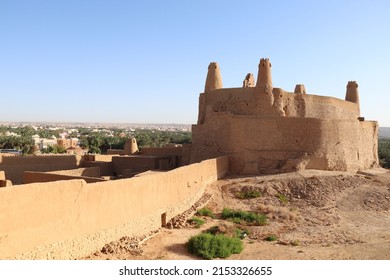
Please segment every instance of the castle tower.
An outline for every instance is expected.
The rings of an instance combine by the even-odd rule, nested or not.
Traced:
[[[358,112],[360,117],[360,103],[358,91],[358,85],[356,81],[349,81],[346,88],[346,93],[345,100],[351,102],[356,103],[358,106],[359,110]]]
[[[211,62],[208,67],[208,71],[205,86],[205,93],[213,91],[213,90],[223,88],[222,82],[222,78],[221,76],[219,67],[217,63],[215,62]]]
[[[137,142],[135,138],[131,138],[127,140],[124,147],[124,154],[128,155],[132,155],[137,153],[139,151],[138,148]]]
[[[258,68],[258,76],[255,88],[255,92],[257,92],[258,99],[257,104],[258,102],[258,107],[262,113],[273,114],[272,111],[273,110],[269,111],[272,106],[273,106],[274,102],[273,87],[272,83],[271,70],[271,64],[268,58],[261,58]]]
[[[262,88],[267,87],[272,89],[272,83],[271,68],[271,64],[268,58],[262,58],[260,61],[258,68],[258,76],[256,86]]]
[[[302,84],[297,84],[295,88],[294,93],[297,93],[306,94],[306,90],[304,85]]]

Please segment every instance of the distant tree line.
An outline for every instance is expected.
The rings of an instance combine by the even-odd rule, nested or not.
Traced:
[[[168,144],[183,144],[191,142],[191,132],[187,131],[164,131],[149,129],[139,129],[132,131],[117,128],[98,130],[82,127],[78,127],[67,136],[73,138],[78,138],[80,147],[87,149],[89,153],[104,154],[109,149],[124,149],[125,141],[132,137],[136,138],[139,148],[150,147],[162,147]],[[18,127],[14,128],[5,126],[0,126],[0,149],[16,149],[21,150],[23,154],[30,154],[36,151],[35,145],[32,136],[37,134],[42,138],[48,138],[57,137],[64,131],[61,129],[55,130],[43,128],[36,130],[31,126]],[[66,148],[56,145],[52,145],[42,150],[41,153],[66,153]],[[19,136],[6,136],[7,132],[15,133]]]
[[[36,150],[34,141],[31,137],[21,136],[1,136],[0,134],[0,149],[15,149],[19,150],[24,154],[30,154],[34,152]]]
[[[147,147],[162,147],[168,144],[183,144],[191,142],[191,132],[181,131],[164,131],[144,129],[141,129],[130,132],[124,132],[119,130],[115,131],[113,135],[107,135],[101,132],[89,133],[85,135],[79,135],[80,147],[87,149],[91,153],[104,154],[109,149],[124,149],[126,140],[134,136],[140,149]]]
[[[378,142],[378,153],[380,164],[382,167],[386,168],[390,168],[390,138],[380,138]]]

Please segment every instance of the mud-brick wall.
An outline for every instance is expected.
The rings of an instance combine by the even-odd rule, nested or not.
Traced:
[[[83,180],[75,180],[28,184],[19,186],[14,186],[0,189],[0,259],[72,259],[79,258],[100,249],[107,243],[118,239],[123,236],[141,236],[161,227],[163,217],[169,219],[191,207],[203,194],[207,184],[217,180],[227,172],[229,160],[226,156],[178,168],[168,172],[133,178],[88,184]]]
[[[374,122],[361,122],[356,119],[335,120],[331,119],[299,118],[271,117],[236,116],[224,113],[220,113],[210,120],[200,125],[193,126],[193,141],[191,155],[191,162],[203,160],[210,156],[214,157],[224,155],[229,155],[231,160],[231,172],[239,174],[256,174],[292,171],[298,168],[350,171],[375,167],[378,163],[377,152],[377,134],[378,124]]]
[[[59,170],[71,169],[75,169],[79,167],[81,162],[81,157],[74,155],[43,155],[41,156],[0,156],[0,170],[5,171],[6,179],[11,180],[14,185],[23,183],[23,175],[24,171],[36,171],[43,172]]]

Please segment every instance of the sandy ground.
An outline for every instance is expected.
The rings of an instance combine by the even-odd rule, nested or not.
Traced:
[[[209,185],[206,190],[207,200],[204,204],[216,214],[217,218],[205,218],[206,223],[197,229],[186,220],[192,217],[192,213],[180,216],[172,222],[179,228],[169,229],[163,228],[145,240],[125,238],[107,245],[101,250],[83,259],[129,259],[186,260],[199,258],[188,253],[185,245],[189,238],[213,226],[238,227],[249,229],[250,234],[243,239],[244,249],[242,253],[231,256],[227,259],[265,259],[272,260],[313,259],[338,260],[361,259],[381,259],[390,260],[390,173],[379,169],[356,174],[350,173],[318,171],[306,171],[284,174],[251,177],[227,178]],[[268,218],[267,226],[241,226],[218,218],[225,207],[266,214]],[[261,196],[257,198],[245,199],[238,198],[236,194],[250,190],[260,192]],[[265,237],[271,235],[277,236],[277,241],[264,241]],[[282,195],[287,199],[281,199]]]

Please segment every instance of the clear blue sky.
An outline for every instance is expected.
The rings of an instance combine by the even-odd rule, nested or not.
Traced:
[[[144,122],[155,123],[196,123],[199,93],[203,92],[208,63],[215,60],[220,64],[224,87],[240,87],[247,72],[257,73],[257,66],[261,57],[269,57],[273,66],[273,85],[292,92],[296,83],[304,83],[308,93],[344,98],[346,85],[349,80],[356,80],[359,85],[362,116],[370,120],[378,120],[381,126],[390,126],[390,91],[387,82],[390,78],[390,1],[342,1],[338,0],[316,1],[199,1],[49,0],[0,0],[0,121]]]

